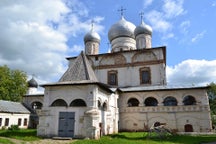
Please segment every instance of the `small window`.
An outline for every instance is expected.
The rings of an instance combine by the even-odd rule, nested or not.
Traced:
[[[108,84],[111,85],[118,85],[118,80],[117,82],[118,76],[117,75],[117,71],[109,71],[108,74]]]
[[[58,99],[54,101],[51,105],[52,106],[67,106],[67,104],[64,100],[60,99]]]
[[[18,126],[21,126],[22,120],[20,117],[18,120]]]
[[[100,100],[97,101],[98,109],[101,109],[101,104]]]
[[[27,126],[27,118],[25,118],[24,121],[24,126]]]
[[[9,126],[9,118],[6,118],[5,121],[5,126]]]
[[[107,104],[108,103],[104,102],[102,108],[103,111],[107,111]]]
[[[2,126],[2,118],[0,118],[0,126]]]
[[[176,98],[169,96],[170,97],[166,97],[164,100],[164,106],[177,106],[177,102]]]
[[[183,100],[184,105],[196,105],[196,101],[194,97],[189,95],[187,96],[185,96]]]
[[[151,79],[150,68],[144,67],[146,68],[141,68],[140,71],[140,83],[143,84],[151,84]]]
[[[32,109],[35,109],[33,110],[37,109],[41,109],[43,104],[40,102],[33,102],[32,105]]]
[[[128,101],[128,107],[134,107],[139,106],[139,101],[135,98],[130,98]]]
[[[70,106],[75,107],[86,107],[86,104],[84,100],[80,99],[76,99],[72,101],[70,105]]]
[[[153,97],[150,97],[146,98],[146,99],[144,103],[145,103],[145,106],[157,106],[158,105],[158,101],[154,98]]]

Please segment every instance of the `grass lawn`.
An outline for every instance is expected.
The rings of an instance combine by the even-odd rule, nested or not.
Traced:
[[[122,132],[124,133],[114,134],[116,135],[103,136],[101,139],[97,140],[79,140],[75,142],[72,143],[75,144],[145,144],[143,143],[148,144],[200,144],[206,142],[211,142],[216,141],[216,135],[202,135],[196,136],[182,135],[168,136],[165,138],[161,139],[155,136],[153,136],[149,138],[146,137],[146,133],[142,132],[130,133]]]
[[[200,144],[206,142],[211,142],[216,141],[216,134],[214,135],[202,135],[196,136],[182,135],[166,136],[165,138],[161,139],[153,135],[151,137],[147,137],[147,133],[143,132],[130,132],[132,133],[127,132],[123,132],[121,133],[105,136],[98,140],[78,140],[73,142],[72,144]],[[26,129],[28,130],[12,130],[14,131],[8,130],[0,130],[0,137],[4,137],[11,138],[28,142],[40,140],[42,139],[36,136],[36,130]],[[0,138],[0,144],[13,144],[13,142],[4,138]]]
[[[0,144],[15,144],[9,140],[0,138]]]
[[[33,141],[41,139],[42,138],[37,137],[36,134],[36,129],[22,129],[20,130],[0,130],[0,136],[3,137],[13,138],[15,139],[27,141]],[[3,139],[0,139],[0,143],[1,141]]]

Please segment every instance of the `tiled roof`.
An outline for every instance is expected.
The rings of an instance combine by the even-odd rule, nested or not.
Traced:
[[[30,113],[21,103],[17,102],[8,101],[0,100],[0,112],[7,113],[28,113],[26,114]]]
[[[74,63],[70,66],[69,67],[62,77],[60,78],[59,82],[72,81],[80,81],[87,80],[91,81],[98,82],[97,77],[96,77],[94,72],[89,62],[87,57],[86,56],[83,51],[82,51],[78,57],[76,59]]]

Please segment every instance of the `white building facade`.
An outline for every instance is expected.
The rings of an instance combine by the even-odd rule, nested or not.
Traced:
[[[148,131],[152,125],[156,122],[166,123],[166,126],[171,130],[178,132],[207,132],[211,130],[211,120],[207,92],[207,87],[180,87],[167,86],[166,79],[166,46],[152,48],[151,40],[152,36],[152,29],[142,21],[140,25],[136,26],[122,17],[117,23],[113,24],[108,33],[108,37],[112,46],[111,53],[99,54],[100,37],[93,29],[84,36],[85,48],[85,53],[81,52],[80,56],[67,58],[69,62],[68,69],[58,82],[42,85],[45,89],[43,107],[39,117],[38,135],[46,137],[60,136],[65,137],[80,137],[99,138],[101,135],[115,133],[119,131]]]
[[[30,111],[24,107],[21,103],[8,101],[2,100],[0,100],[0,129],[6,129],[10,127],[12,126],[10,125],[16,125],[20,128],[26,129],[27,127],[28,129],[30,115]]]

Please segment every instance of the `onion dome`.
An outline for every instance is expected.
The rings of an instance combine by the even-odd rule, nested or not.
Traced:
[[[32,79],[28,81],[28,87],[32,87],[37,88],[38,86],[38,85],[37,81],[33,78]]]
[[[112,25],[108,33],[108,37],[110,41],[110,42],[114,39],[118,37],[128,37],[135,38],[134,34],[134,30],[136,26],[132,23],[128,21],[125,20],[123,16],[121,19],[122,20],[120,20],[116,23]]]
[[[97,33],[92,29],[91,31],[87,33],[84,37],[84,41],[85,43],[89,41],[94,41],[100,43],[100,37],[98,33]]]
[[[145,34],[152,35],[152,28],[148,25],[146,24],[142,21],[140,25],[136,27],[134,33],[135,37],[140,34]]]

